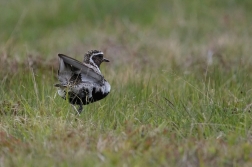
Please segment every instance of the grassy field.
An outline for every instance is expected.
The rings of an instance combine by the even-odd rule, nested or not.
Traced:
[[[110,166],[181,166],[252,166],[252,39],[252,0],[193,0],[189,1],[177,0],[130,0],[126,1],[106,0],[88,0],[84,1],[50,0],[38,1],[26,0],[20,1],[14,0],[0,2],[0,120],[0,166]],[[57,83],[58,53],[65,54],[82,61],[84,53],[92,49],[100,49],[111,62],[102,65],[102,72],[107,80],[111,83],[112,91],[104,100],[85,106],[82,114],[78,117],[68,102],[59,97],[53,84]]]

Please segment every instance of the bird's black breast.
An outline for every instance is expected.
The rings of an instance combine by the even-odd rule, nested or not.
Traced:
[[[91,98],[87,97],[89,96],[89,90],[84,88],[79,91],[79,93],[75,94],[77,93],[70,92],[68,93],[68,97],[69,101],[71,104],[82,105],[87,105],[87,104],[95,102],[102,99],[106,97],[109,93],[104,93],[100,91],[96,91],[96,90],[95,86],[92,90],[92,96]]]

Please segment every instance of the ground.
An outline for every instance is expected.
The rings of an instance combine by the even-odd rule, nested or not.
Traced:
[[[25,1],[10,0],[0,2],[0,115],[0,166],[147,166],[252,166],[252,160],[252,51],[251,47],[252,25],[252,0],[211,0],[193,0],[189,1],[177,0],[131,0],[127,1],[101,0],[71,1],[63,0]],[[111,83],[111,92],[104,100],[85,106],[82,114],[78,117],[70,104],[56,94],[57,89],[53,85],[57,83],[58,53],[62,53],[82,61],[84,53],[92,49],[100,49],[111,62],[102,64],[101,70],[105,77]]]

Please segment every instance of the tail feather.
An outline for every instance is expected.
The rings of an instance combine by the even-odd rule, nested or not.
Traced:
[[[55,87],[64,88],[68,87],[66,86],[68,85],[64,85],[60,83],[54,84]]]

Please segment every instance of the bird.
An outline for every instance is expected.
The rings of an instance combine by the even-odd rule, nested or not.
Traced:
[[[102,99],[106,97],[110,92],[111,87],[108,81],[105,79],[100,70],[100,66],[102,62],[111,62],[105,58],[103,52],[96,50],[92,50],[87,52],[84,56],[83,64],[77,60],[67,56],[63,54],[58,54],[59,62],[58,77],[59,83],[53,85],[59,89],[57,91],[59,96],[68,101],[74,108],[77,112],[77,114],[81,114],[83,109],[83,105],[87,105]],[[78,111],[75,106],[75,105],[79,106]]]

